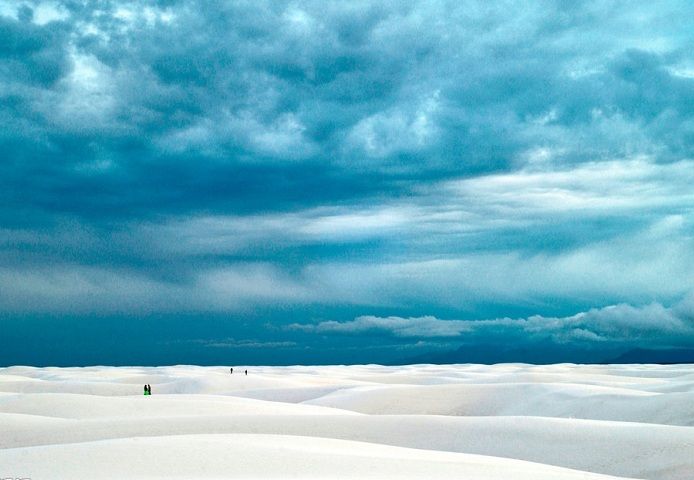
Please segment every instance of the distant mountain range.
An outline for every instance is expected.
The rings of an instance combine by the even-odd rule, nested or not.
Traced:
[[[553,344],[545,344],[540,346],[526,347],[513,347],[498,345],[464,345],[455,350],[449,351],[428,353],[406,358],[393,362],[393,364],[418,364],[423,363],[442,364],[465,363],[493,364],[498,363],[522,363],[541,364],[564,363],[594,363],[598,364],[617,363],[656,363],[661,364],[694,363],[694,349],[647,349],[637,348],[625,352],[607,353],[600,351],[570,348]]]
[[[645,349],[632,349],[604,363],[649,363],[666,364],[689,363],[694,363],[694,349],[669,349],[665,350]]]

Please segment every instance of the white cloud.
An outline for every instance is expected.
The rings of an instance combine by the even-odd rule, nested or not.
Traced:
[[[363,150],[369,157],[382,158],[400,152],[414,151],[425,147],[434,139],[438,132],[435,116],[439,107],[439,92],[438,90],[421,101],[419,106],[411,112],[399,109],[376,113],[359,121],[352,129],[349,134],[350,143]]]
[[[656,298],[672,298],[683,294],[691,288],[691,270],[694,260],[690,236],[678,233],[660,236],[647,229],[623,237],[555,251],[535,253],[482,251],[451,254],[432,259],[404,259],[399,261],[339,262],[308,265],[303,274],[326,292],[351,301],[395,306],[399,304],[415,305],[430,304],[445,305],[456,308],[467,308],[489,301],[527,304],[541,301],[545,298],[564,299],[618,299],[626,301],[641,302]]]
[[[236,120],[245,126],[236,126],[237,130],[248,128],[247,135],[247,142],[252,148],[262,154],[270,154],[285,158],[302,157],[309,154],[312,149],[304,134],[306,129],[297,116],[290,113],[279,116],[269,126],[249,118]]]
[[[167,151],[179,153],[189,151],[211,155],[220,155],[229,144],[237,144],[261,156],[271,156],[279,160],[296,160],[305,158],[315,152],[315,146],[304,134],[306,129],[297,116],[291,113],[283,114],[269,121],[262,121],[246,111],[233,114],[226,113],[215,119],[205,118],[179,129],[167,132],[157,140],[158,145]]]
[[[46,95],[37,105],[49,119],[70,131],[76,131],[83,132],[106,127],[111,125],[113,121],[113,114],[118,105],[115,89],[115,72],[92,55],[81,54],[77,49],[72,48],[70,52],[70,58],[72,62],[72,71],[59,82],[59,87],[56,91]]]
[[[513,209],[516,217],[577,211],[584,215],[603,212],[614,215],[618,212],[647,208],[694,206],[694,192],[689,187],[694,181],[694,161],[688,160],[667,164],[659,164],[644,158],[635,159],[585,163],[569,168],[541,171],[525,170],[447,182],[445,186],[451,194],[475,204],[493,209],[500,213],[505,209]]]
[[[68,18],[69,14],[62,5],[52,2],[41,2],[33,8],[33,22],[39,25],[44,25],[53,21],[61,21]]]
[[[382,202],[375,206],[349,205],[338,207],[320,207],[286,213],[242,216],[211,216],[176,219],[165,225],[148,225],[149,230],[161,229],[158,235],[175,248],[185,249],[187,245],[201,252],[207,244],[210,252],[218,252],[226,246],[231,252],[262,240],[298,243],[333,241],[337,242],[373,238],[387,238],[416,243],[423,239],[444,244],[454,238],[467,234],[485,232],[490,234],[512,228],[554,228],[559,221],[579,222],[599,218],[611,219],[618,215],[641,215],[645,224],[649,215],[655,218],[648,227],[651,238],[657,229],[663,233],[684,234],[690,226],[686,212],[694,206],[694,193],[690,187],[694,182],[694,161],[684,161],[672,164],[660,165],[641,159],[623,162],[618,161],[584,164],[571,169],[546,172],[520,171],[514,173],[482,176],[421,187],[406,198]],[[178,242],[168,242],[172,235],[178,235]],[[601,250],[610,246],[594,245],[594,249]]]
[[[245,306],[258,303],[298,303],[313,299],[315,294],[299,281],[285,274],[271,265],[259,264],[249,264],[224,267],[208,271],[201,272],[194,288],[201,294],[198,303],[209,302],[210,309],[233,309],[240,305]]]
[[[77,265],[58,265],[18,268],[0,267],[0,302],[7,312],[115,313],[211,311],[242,311],[258,304],[297,304],[313,298],[314,292],[308,291],[306,287],[270,265],[251,263],[244,263],[217,268],[210,268],[196,272],[193,278],[185,281],[152,277],[133,271]]]
[[[546,317],[538,315],[520,319],[503,318],[488,320],[444,320],[431,316],[405,318],[394,316],[389,317],[361,316],[347,322],[326,321],[315,324],[291,324],[288,329],[323,334],[385,334],[397,337],[427,338],[432,337],[455,337],[483,339],[501,335],[510,342],[517,341],[524,343],[549,339],[557,343],[608,342],[662,346],[681,344],[694,340],[694,323],[682,313],[691,300],[687,299],[671,308],[655,303],[637,307],[625,304],[614,305],[602,308],[597,308],[568,317]]]
[[[459,336],[462,332],[471,330],[469,322],[457,320],[441,320],[431,316],[404,318],[393,316],[389,317],[361,316],[350,322],[327,321],[314,325],[291,324],[290,329],[321,333],[356,334],[377,331],[386,332],[398,337],[446,337]]]

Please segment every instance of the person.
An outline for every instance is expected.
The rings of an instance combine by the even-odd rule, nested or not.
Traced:
[[[233,367],[231,367],[230,370],[230,374],[233,374]]]
[[[248,372],[249,371],[245,370],[245,374],[247,377]]]
[[[147,386],[148,394],[149,395],[151,395],[151,385],[148,384]]]
[[[148,393],[148,386],[146,383],[144,386],[144,394],[145,396],[148,395],[149,391]]]

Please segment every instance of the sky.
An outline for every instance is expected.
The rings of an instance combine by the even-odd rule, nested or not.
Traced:
[[[463,348],[486,348],[491,362],[497,349],[526,349],[567,361],[597,361],[634,348],[670,349],[694,346],[694,34],[691,1],[620,2],[406,1],[313,2],[309,1],[0,1],[0,355],[0,365],[390,363]]]

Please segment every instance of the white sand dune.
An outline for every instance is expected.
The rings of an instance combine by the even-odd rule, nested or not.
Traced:
[[[74,444],[12,449],[2,453],[2,466],[11,471],[27,471],[27,464],[36,478],[220,478],[388,478],[411,479],[437,478],[450,479],[472,478],[483,480],[508,478],[542,480],[593,480],[617,478],[591,474],[533,463],[482,456],[384,446],[358,442],[295,436],[228,434],[131,438]]]
[[[228,368],[183,366],[168,367],[0,368],[0,477],[61,478],[148,478],[159,476],[186,478],[474,478],[486,479],[603,478],[694,479],[694,366],[639,365],[599,366],[506,364],[493,366],[472,365],[385,367],[380,366],[284,367],[252,367],[249,375],[229,375]],[[154,395],[142,396],[143,383],[151,383]]]

